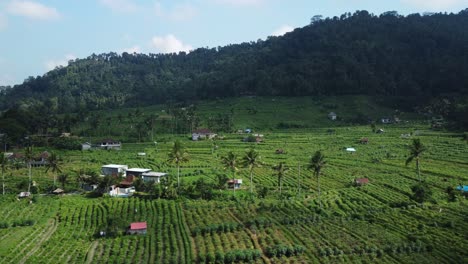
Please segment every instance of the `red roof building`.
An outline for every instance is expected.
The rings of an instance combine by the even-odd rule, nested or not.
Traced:
[[[129,234],[146,234],[147,230],[147,222],[134,222],[136,223],[131,223],[130,226],[129,230],[126,232]]]
[[[355,179],[356,186],[357,185],[362,185],[367,184],[369,183],[369,179],[367,178],[359,178]]]

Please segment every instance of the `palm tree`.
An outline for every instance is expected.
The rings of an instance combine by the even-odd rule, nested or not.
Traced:
[[[225,170],[230,170],[232,171],[232,175],[233,183],[235,184],[235,174],[238,169],[237,166],[237,155],[231,151],[225,156],[221,157],[221,161],[223,165]],[[235,193],[235,185],[234,185],[233,190]]]
[[[1,154],[0,155],[1,170],[2,176],[2,194],[5,195],[5,172],[7,159],[3,153]]]
[[[168,158],[167,162],[170,163],[175,163],[177,167],[177,192],[179,192],[180,184],[180,163],[186,162],[190,159],[189,158],[188,152],[184,149],[180,141],[176,140],[174,143],[172,150],[168,154]]]
[[[320,174],[322,169],[325,165],[326,164],[325,157],[321,152],[322,151],[316,151],[314,155],[314,156],[311,157],[308,168],[314,171],[314,175],[317,179],[318,192],[318,196],[320,207],[322,209],[322,205],[320,197],[321,193],[320,188]]]
[[[284,162],[280,162],[278,165],[274,166],[273,167],[273,168],[276,172],[278,178],[278,182],[279,192],[281,196],[282,186],[282,180],[286,173],[289,169],[285,164]]]
[[[242,159],[242,162],[244,166],[249,168],[250,178],[250,190],[251,196],[253,193],[253,172],[254,168],[259,167],[262,165],[260,161],[261,157],[260,157],[258,152],[251,148],[250,150],[246,152]]]
[[[420,139],[413,139],[412,143],[409,147],[410,151],[410,155],[407,159],[405,165],[406,163],[406,166],[414,160],[416,160],[416,168],[419,182],[421,183],[420,168],[419,162],[421,154],[426,150],[426,149],[422,143],[421,144]]]
[[[46,171],[45,169],[46,174],[50,169],[54,174],[54,188],[56,185],[56,181],[57,173],[61,173],[62,172],[61,168],[59,164],[59,159],[55,152],[52,152],[48,158],[47,157]]]
[[[61,184],[63,191],[65,188],[65,184],[67,183],[68,175],[66,174],[60,174],[58,177],[58,179]]]
[[[28,170],[28,176],[29,180],[28,187],[28,192],[30,192],[30,189],[32,181],[32,176],[31,165],[33,158],[33,148],[34,147],[30,146],[25,149],[25,155],[24,157],[27,164]]]

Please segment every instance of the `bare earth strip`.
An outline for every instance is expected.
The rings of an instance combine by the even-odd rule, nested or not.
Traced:
[[[86,259],[86,263],[89,264],[93,263],[94,253],[95,255],[95,250],[98,245],[98,241],[94,241],[91,245],[87,254]]]
[[[27,259],[32,255],[39,249],[43,242],[47,241],[52,235],[55,231],[56,231],[57,227],[55,219],[51,219],[48,224],[48,228],[46,232],[43,234],[41,238],[35,245],[19,262],[20,264],[26,263]]]

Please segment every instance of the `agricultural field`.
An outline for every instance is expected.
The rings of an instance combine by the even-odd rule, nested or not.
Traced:
[[[0,263],[285,263],[466,263],[468,259],[468,209],[466,199],[459,192],[450,203],[446,188],[468,183],[468,145],[459,134],[428,130],[423,123],[394,125],[381,125],[385,132],[381,134],[373,133],[369,126],[341,126],[332,128],[315,128],[265,132],[263,143],[243,143],[244,134],[225,134],[223,140],[192,142],[187,135],[176,137],[169,135],[158,136],[158,142],[124,144],[121,151],[72,151],[54,150],[61,159],[61,169],[69,175],[64,187],[68,194],[58,196],[36,194],[27,199],[18,199],[14,196],[29,175],[26,168],[6,168],[6,194],[0,198]],[[249,170],[240,166],[235,177],[244,179],[242,187],[237,191],[216,189],[211,200],[190,199],[182,193],[175,199],[157,199],[150,193],[140,193],[130,198],[92,197],[80,191],[77,179],[80,170],[99,172],[101,165],[112,163],[151,169],[176,174],[175,165],[165,162],[175,139],[181,140],[189,155],[189,161],[181,164],[181,189],[186,190],[200,178],[213,183],[220,174],[232,178],[231,172],[223,168],[221,158],[231,151],[241,158],[250,147],[259,152],[263,165],[253,171],[253,184],[254,196],[250,195]],[[419,138],[426,148],[420,160],[422,177],[432,191],[432,200],[421,204],[411,200],[411,187],[418,182],[414,163],[405,164],[413,138]],[[326,162],[320,177],[322,210],[319,205],[316,179],[308,168],[309,159],[317,149],[324,153]],[[32,169],[32,179],[41,191],[53,183],[54,173],[38,166]],[[124,235],[130,222],[148,222],[147,235]],[[271,167],[283,161],[289,169],[283,177],[281,196],[278,189],[277,175]],[[369,178],[369,184],[359,187],[352,185],[354,178]],[[353,146],[357,152],[349,153],[344,150]],[[360,144],[360,138],[368,138],[368,144]],[[146,152],[146,157],[137,156],[137,152]],[[284,154],[276,154],[276,149],[283,149]],[[107,236],[99,236],[100,231],[106,231]],[[400,137],[411,132],[411,138]],[[52,149],[38,148],[36,152]]]

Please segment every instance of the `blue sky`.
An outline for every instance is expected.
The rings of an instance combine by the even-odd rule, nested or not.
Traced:
[[[123,52],[160,53],[186,51],[200,47],[213,47],[236,43],[255,41],[271,35],[281,35],[295,28],[307,25],[313,15],[322,15],[326,17],[338,16],[346,12],[365,10],[375,14],[395,10],[404,15],[420,12],[457,12],[468,7],[468,0],[235,0],[90,0],[0,0],[0,85],[12,85],[21,83],[29,76],[39,76],[59,65],[66,65],[69,59],[84,58],[93,53],[100,53],[114,51],[119,53]]]

